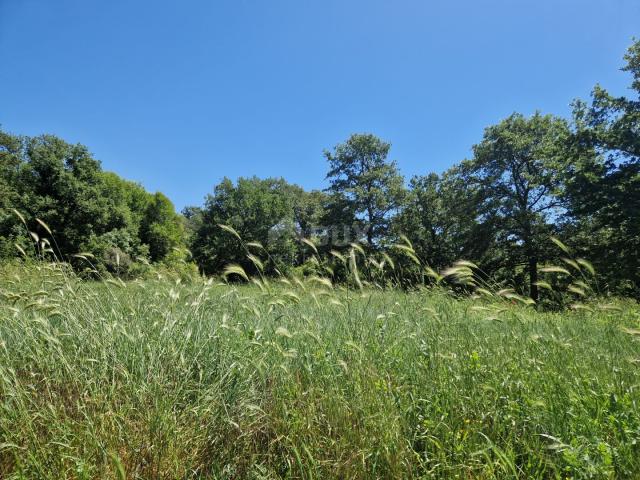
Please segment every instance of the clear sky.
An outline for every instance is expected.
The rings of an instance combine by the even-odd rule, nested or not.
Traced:
[[[327,166],[321,153],[355,132],[371,132],[392,143],[391,155],[406,176],[442,171],[470,154],[470,147],[481,139],[483,128],[516,111],[530,115],[535,110],[567,116],[571,99],[586,96],[597,81],[615,93],[624,94],[630,81],[620,70],[623,54],[634,36],[640,36],[640,0],[255,0],[0,0],[0,125],[10,132],[31,135],[50,133],[87,145],[105,168],[142,183],[147,189],[164,191],[179,207],[200,203],[223,176],[280,176],[308,188],[323,188]]]

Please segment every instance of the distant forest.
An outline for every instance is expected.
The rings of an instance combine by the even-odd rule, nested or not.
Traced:
[[[331,275],[334,282],[342,279],[338,261],[352,243],[408,270],[417,266],[395,244],[411,245],[416,254],[436,273],[462,258],[474,262],[486,276],[536,300],[541,296],[539,269],[563,256],[551,239],[557,238],[596,267],[601,292],[640,298],[640,41],[635,41],[625,54],[623,70],[631,75],[630,96],[614,97],[603,86],[595,86],[589,100],[574,100],[571,119],[537,113],[529,117],[516,113],[486,129],[481,142],[473,146],[473,155],[442,174],[429,173],[406,180],[389,156],[390,144],[371,134],[356,134],[326,152],[328,189],[308,191],[281,178],[224,178],[200,206],[187,207],[180,213],[163,193],[149,193],[140,185],[103,170],[84,145],[72,145],[52,135],[25,137],[0,130],[0,258],[51,256],[70,263],[79,271],[108,272],[130,278],[154,262],[172,268],[196,268],[204,274],[218,274],[231,263],[250,271]],[[246,241],[262,251],[260,264],[249,257]],[[317,257],[337,260],[335,268],[321,267]]]

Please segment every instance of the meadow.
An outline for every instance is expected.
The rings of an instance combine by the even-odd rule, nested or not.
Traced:
[[[631,478],[640,476],[640,315],[636,303],[594,303],[590,309],[545,313],[507,299],[457,297],[445,288],[422,288],[409,291],[368,287],[348,289],[318,278],[265,280],[246,286],[197,277],[183,279],[164,271],[144,280],[84,281],[56,262],[0,267],[0,477],[8,479],[189,478],[218,479],[317,478]]]

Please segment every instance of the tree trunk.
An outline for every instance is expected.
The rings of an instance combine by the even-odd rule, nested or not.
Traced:
[[[537,282],[538,282],[538,274],[537,267],[538,261],[537,254],[538,252],[533,240],[532,229],[531,224],[526,224],[524,231],[524,243],[525,251],[528,261],[528,265],[530,284],[530,298],[536,302],[538,301],[539,293]]]
[[[530,254],[528,259],[529,265],[530,287],[530,298],[537,302],[539,295],[537,282],[538,280],[538,273],[537,268],[538,260],[535,255]]]
[[[367,230],[366,234],[369,247],[373,247],[373,210],[371,205],[367,205],[367,216],[368,221]]]

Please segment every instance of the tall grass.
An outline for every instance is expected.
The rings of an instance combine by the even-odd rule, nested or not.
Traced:
[[[116,280],[85,283],[59,263],[5,266],[0,273],[0,478],[168,478],[628,478],[640,475],[640,316],[636,305],[622,304],[563,312],[538,312],[506,293],[477,284],[475,298],[456,299],[443,288],[408,291],[378,288],[370,275],[360,269],[364,257],[355,247],[344,257],[345,266],[358,278],[352,290],[336,286],[325,276],[274,279],[259,275],[254,280],[235,265],[226,270],[227,278],[248,277],[244,285],[197,278],[188,283],[165,273],[154,279],[124,283]],[[464,268],[474,269],[472,265],[458,264],[458,276],[465,280]]]

